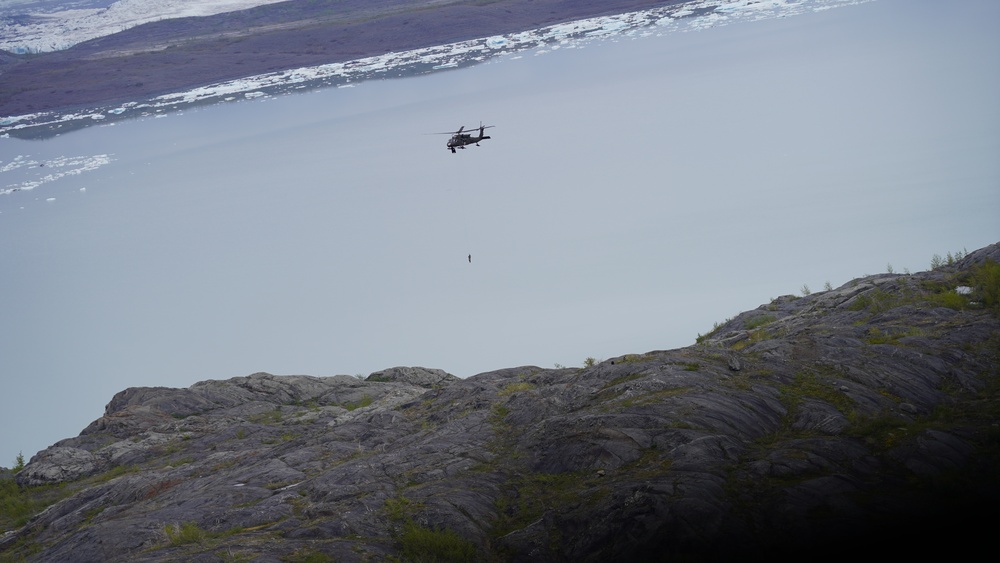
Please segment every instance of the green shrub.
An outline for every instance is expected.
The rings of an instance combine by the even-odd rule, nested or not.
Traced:
[[[797,412],[799,406],[805,398],[809,398],[823,401],[829,403],[843,413],[851,412],[854,401],[844,394],[835,389],[829,382],[811,373],[799,373],[791,383],[780,386],[779,400],[785,405],[790,414]]]
[[[945,266],[951,266],[968,255],[968,251],[964,250],[953,253],[948,251],[946,257],[942,257],[938,254],[934,254],[931,261],[931,269],[936,270]]]
[[[745,330],[751,330],[773,322],[776,320],[776,316],[769,314],[765,314],[763,315],[758,315],[752,318],[745,323]]]
[[[887,292],[880,288],[876,288],[868,291],[857,296],[848,308],[853,311],[866,311],[871,314],[876,314],[881,313],[902,305],[905,303],[902,295],[894,293]]]
[[[248,421],[259,424],[275,424],[281,422],[283,416],[280,405],[272,410],[250,416]]]
[[[20,527],[34,514],[36,508],[30,497],[11,479],[3,479],[0,483],[0,523],[5,527]]]
[[[0,478],[0,535],[4,531],[23,526],[33,517],[49,506],[63,499],[69,494],[64,484],[46,485],[21,488],[11,477]]]
[[[414,504],[404,496],[399,496],[386,499],[384,504],[387,516],[390,520],[398,522],[410,522],[411,514],[415,509]]]
[[[882,330],[876,327],[870,327],[864,342],[871,344],[885,344],[898,345],[901,338],[919,336],[923,334],[921,330],[915,327],[905,328],[895,328],[891,330]]]
[[[1000,263],[988,260],[973,270],[972,275],[972,285],[976,298],[980,300],[986,308],[1000,309]]]
[[[717,322],[713,323],[713,329],[704,335],[699,333],[696,338],[696,343],[700,343],[709,338],[717,334],[726,323],[730,322],[733,318],[728,318],[721,323]]]
[[[969,305],[969,298],[954,291],[943,291],[945,292],[935,293],[930,296],[929,301],[937,306],[950,308],[956,310],[961,310],[965,308]]]
[[[344,408],[351,411],[371,405],[374,401],[372,397],[366,394],[357,401],[351,402],[344,405]]]
[[[193,522],[184,522],[184,523],[165,526],[164,530],[168,540],[171,545],[183,545],[193,543],[200,543],[209,537],[209,533]]]

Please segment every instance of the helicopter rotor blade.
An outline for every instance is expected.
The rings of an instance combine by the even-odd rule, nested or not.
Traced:
[[[468,131],[475,131],[477,129],[486,129],[496,127],[492,125],[485,126],[481,125],[477,128],[471,128],[467,131],[466,130],[465,126],[461,126],[457,131],[444,132],[426,133],[426,134],[449,135],[460,135],[464,133],[468,133]]]

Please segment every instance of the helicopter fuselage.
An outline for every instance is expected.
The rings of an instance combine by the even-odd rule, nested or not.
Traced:
[[[467,145],[474,144],[478,146],[479,141],[490,139],[491,137],[484,134],[485,127],[480,127],[478,136],[470,133],[462,133],[461,130],[452,136],[447,143],[447,147],[451,152],[455,153],[457,148],[464,149]]]

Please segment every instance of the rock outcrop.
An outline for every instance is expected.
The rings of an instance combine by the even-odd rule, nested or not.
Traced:
[[[766,557],[920,553],[943,544],[955,555],[984,547],[987,537],[971,534],[978,511],[1000,499],[997,392],[1000,387],[1000,245],[993,245],[930,272],[871,276],[803,297],[786,296],[732,318],[688,348],[620,356],[583,368],[514,367],[460,379],[439,370],[394,367],[366,377],[252,376],[198,383],[187,389],[137,388],[116,394],[101,417],[82,432],[37,454],[16,477],[22,496],[52,503],[20,526],[10,525],[0,542],[4,555],[40,561],[297,561],[611,561],[751,559]]]

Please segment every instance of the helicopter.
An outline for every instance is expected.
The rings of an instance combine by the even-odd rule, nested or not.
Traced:
[[[484,135],[484,130],[495,126],[485,126],[480,123],[478,136],[474,136],[473,133],[464,133],[465,129],[464,125],[460,127],[458,131],[454,132],[440,133],[438,134],[447,134],[452,135],[448,141],[446,146],[452,153],[456,153],[457,148],[465,149],[466,145],[473,144],[479,146],[478,142],[488,139],[492,137]]]

